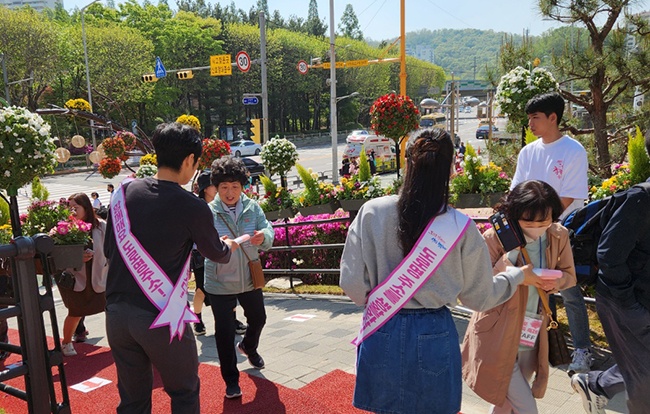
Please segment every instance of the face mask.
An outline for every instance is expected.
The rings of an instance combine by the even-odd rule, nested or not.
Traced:
[[[532,228],[522,228],[525,237],[527,242],[530,242],[535,241],[541,237],[546,231],[550,226],[546,227]]]

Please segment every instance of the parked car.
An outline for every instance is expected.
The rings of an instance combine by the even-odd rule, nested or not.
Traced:
[[[471,108],[470,106],[466,106],[465,109],[465,113],[471,113]]]
[[[245,157],[241,159],[250,173],[252,181],[253,185],[259,181],[259,176],[265,173],[265,168],[260,158],[258,157]]]
[[[480,125],[476,131],[476,138],[479,139],[485,139],[488,137],[489,129],[489,125]],[[497,126],[492,126],[492,133],[497,132],[498,130]]]
[[[242,140],[238,141],[234,141],[230,143],[231,154],[237,157],[255,155],[259,155],[261,151],[261,145],[254,142],[250,140]]]

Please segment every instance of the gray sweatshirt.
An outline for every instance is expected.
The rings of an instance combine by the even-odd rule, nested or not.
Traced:
[[[494,276],[486,243],[474,225],[470,224],[460,240],[438,269],[406,304],[404,308],[439,308],[446,305],[455,306],[459,299],[464,306],[479,311],[490,309],[508,300],[515,292],[518,285],[523,282],[524,276],[520,268],[513,268]],[[370,291],[383,281],[400,263],[405,255],[399,243],[397,234],[398,222],[397,196],[388,196],[374,199],[364,204],[349,229],[341,262],[340,285],[348,296],[358,305],[363,306]]]

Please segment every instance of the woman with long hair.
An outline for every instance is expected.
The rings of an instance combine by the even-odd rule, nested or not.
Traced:
[[[371,200],[362,207],[349,229],[342,258],[340,286],[355,303],[365,307],[362,335],[368,325],[375,327],[357,340],[357,374],[353,404],[357,408],[378,413],[432,413],[457,414],[461,407],[461,360],[458,335],[448,306],[455,306],[460,299],[464,306],[479,310],[488,309],[509,299],[520,283],[541,284],[529,266],[513,267],[492,278],[492,267],[485,242],[471,220],[448,206],[449,186],[454,150],[451,138],[446,131],[438,129],[420,129],[410,136],[406,151],[406,173],[399,196],[387,196]],[[377,291],[386,291],[385,300],[375,301]],[[443,245],[444,254],[431,253]],[[404,272],[397,271],[412,262]]]
[[[85,265],[80,270],[65,269],[74,276],[75,282],[73,288],[69,289],[59,286],[59,291],[68,312],[63,325],[62,351],[65,356],[75,356],[76,352],[72,343],[73,334],[77,328],[77,341],[81,334],[84,341],[87,334],[83,325],[79,326],[83,317],[104,311],[106,302],[105,297],[106,279],[108,267],[106,258],[103,251],[104,237],[107,223],[97,217],[88,196],[84,193],[75,193],[68,198],[68,202],[73,214],[76,218],[92,225],[91,236],[91,243],[84,253],[84,259]]]

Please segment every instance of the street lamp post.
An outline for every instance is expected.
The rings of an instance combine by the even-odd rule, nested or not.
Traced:
[[[101,0],[95,0],[81,8],[80,12],[81,16],[82,40],[83,44],[85,64],[87,87],[88,102],[91,108],[92,113],[93,104],[90,79],[88,58],[86,36],[85,30],[85,26],[84,13],[87,8]],[[92,119],[90,122],[91,130],[91,134],[93,146],[93,150],[97,149],[95,133],[94,126],[94,122]]]

